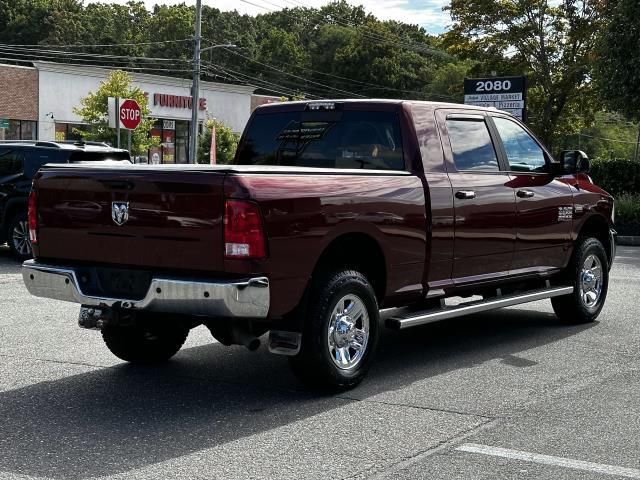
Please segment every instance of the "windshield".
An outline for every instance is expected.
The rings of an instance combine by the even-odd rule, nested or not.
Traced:
[[[273,165],[330,168],[405,170],[397,113],[385,111],[346,111],[344,112],[281,112],[255,115],[247,129],[235,160],[237,165]]]

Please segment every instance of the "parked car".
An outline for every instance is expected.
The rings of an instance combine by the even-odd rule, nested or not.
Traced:
[[[592,183],[588,175],[588,158],[580,151],[565,152],[557,161],[521,122],[498,110],[452,104],[403,101],[341,101],[329,102],[291,102],[258,107],[241,138],[234,165],[144,166],[48,165],[36,175],[30,199],[29,229],[36,259],[23,264],[24,283],[32,294],[81,304],[79,326],[101,330],[106,346],[123,361],[151,363],[165,361],[179,351],[191,328],[204,323],[219,342],[257,348],[267,331],[269,351],[290,356],[293,371],[304,381],[332,389],[352,388],[363,378],[372,361],[380,333],[381,311],[385,310],[386,326],[396,329],[547,298],[562,322],[594,322],[604,304],[608,286],[608,273],[615,254],[614,206],[612,197]]]
[[[6,141],[0,141],[0,245],[7,242],[13,255],[18,258],[24,260],[31,257],[32,252],[28,234],[27,215],[27,200],[34,175],[43,164],[50,163],[74,163],[110,160],[115,161],[129,161],[129,153],[124,150],[114,149],[103,143],[83,142]]]

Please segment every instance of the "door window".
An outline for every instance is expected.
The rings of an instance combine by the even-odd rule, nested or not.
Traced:
[[[8,151],[0,151],[0,177],[8,176],[18,174],[22,172],[23,164],[22,155],[16,152]]]
[[[496,153],[486,123],[482,120],[475,120],[457,119],[455,120],[447,120],[446,124],[452,150],[454,162],[457,170],[462,171],[499,171],[499,166]]]
[[[494,117],[493,119],[504,147],[509,165],[510,170],[521,172],[544,172],[546,165],[545,155],[543,150],[531,136],[518,124],[508,119],[499,117]]]

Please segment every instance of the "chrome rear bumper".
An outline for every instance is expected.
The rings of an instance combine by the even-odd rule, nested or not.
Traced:
[[[270,303],[269,280],[265,277],[258,277],[240,281],[210,281],[157,277],[153,278],[144,299],[136,300],[117,298],[106,298],[87,295],[82,292],[74,268],[39,264],[32,259],[23,263],[22,272],[24,282],[29,292],[35,296],[77,303],[88,306],[143,310],[215,317],[236,318],[266,318]]]

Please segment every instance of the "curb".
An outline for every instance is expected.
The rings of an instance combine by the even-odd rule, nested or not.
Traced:
[[[618,236],[617,239],[617,245],[624,246],[640,246],[640,236]]]

